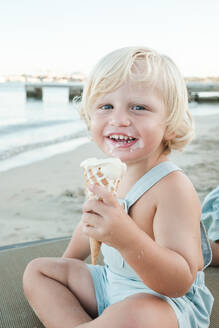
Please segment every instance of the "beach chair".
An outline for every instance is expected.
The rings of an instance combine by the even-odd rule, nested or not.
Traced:
[[[58,257],[62,255],[70,239],[71,238],[63,238],[59,239],[55,239],[43,241],[33,242],[3,247],[0,247],[0,328],[44,328],[30,307],[23,294],[22,281],[22,277],[26,266],[32,259],[43,256]],[[211,318],[211,323],[210,328],[219,328],[219,268],[210,267],[206,271],[206,281],[207,285],[210,289],[215,297],[215,301]]]

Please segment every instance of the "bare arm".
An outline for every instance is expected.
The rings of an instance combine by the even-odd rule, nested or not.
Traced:
[[[158,202],[153,224],[154,240],[147,234],[138,228],[133,226],[129,233],[130,237],[128,244],[121,244],[119,250],[123,257],[136,272],[146,285],[152,289],[162,294],[172,297],[178,297],[185,294],[193,283],[202,260],[201,256],[200,227],[200,218],[201,210],[200,203],[192,186],[188,179],[180,175],[175,182],[174,176],[170,176],[165,181],[158,191]],[[144,213],[143,207],[141,212]]]
[[[67,258],[74,258],[82,260],[85,260],[90,254],[89,237],[84,234],[82,230],[82,226],[81,221],[77,226],[74,232],[71,240],[69,244],[62,257]]]
[[[135,242],[135,247],[131,249],[130,247],[119,249],[126,262],[134,269],[141,279],[149,288],[169,297],[179,297],[183,295],[188,291],[194,280],[195,276],[195,271],[191,273],[190,266],[185,258],[174,250],[171,250],[165,247],[160,246],[141,230],[133,234],[133,238],[138,240],[130,241],[133,245]]]

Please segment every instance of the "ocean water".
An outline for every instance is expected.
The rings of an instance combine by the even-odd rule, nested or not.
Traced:
[[[43,88],[43,101],[31,100],[26,100],[24,85],[21,83],[5,83],[0,85],[0,171],[4,171],[44,159],[60,153],[70,151],[85,143],[89,142],[86,131],[86,126],[80,119],[77,109],[68,100],[68,88]],[[190,110],[193,115],[209,115],[219,113],[219,104],[204,104],[190,103]]]
[[[0,171],[4,171],[16,167],[24,165],[47,158],[56,154],[72,150],[84,143],[88,142],[85,123],[80,120],[78,111],[68,99],[68,88],[44,88],[43,93],[43,101],[31,100],[26,100],[24,85],[17,83],[0,84]]]

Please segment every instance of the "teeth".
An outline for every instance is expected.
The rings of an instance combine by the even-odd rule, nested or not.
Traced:
[[[109,136],[110,139],[123,140],[133,140],[134,138],[129,136],[117,135],[113,135]]]

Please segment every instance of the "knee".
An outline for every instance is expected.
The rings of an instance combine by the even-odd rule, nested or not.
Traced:
[[[37,258],[28,263],[27,267],[25,269],[23,276],[23,287],[25,295],[27,296],[33,291],[36,286],[37,289],[37,276],[41,274],[42,273],[42,269],[45,264],[46,258]]]
[[[69,280],[74,278],[74,272],[78,272],[77,277],[80,273],[81,267],[81,261],[74,259],[68,260],[70,259],[56,258],[36,258],[29,263],[26,268],[23,275],[23,286],[24,292],[26,296],[31,295],[39,288],[39,285],[43,284],[45,280],[49,278],[58,281],[64,285],[69,285]]]

